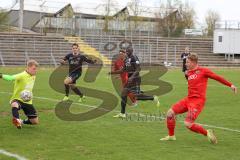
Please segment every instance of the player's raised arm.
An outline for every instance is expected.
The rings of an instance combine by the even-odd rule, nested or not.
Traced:
[[[82,56],[84,57],[84,61],[91,64],[95,64],[97,61],[98,60],[93,60],[89,58],[86,57],[86,56]]]
[[[237,87],[232,84],[232,83],[228,81],[224,78],[221,76],[220,76],[213,72],[209,69],[205,69],[205,73],[207,77],[215,80],[227,86],[231,87],[231,89],[235,92],[233,93],[237,93]]]
[[[66,60],[62,59],[60,61],[61,66],[62,65],[66,64]]]
[[[17,79],[21,76],[20,74],[10,75],[0,73],[0,78],[2,78],[4,80],[9,81],[13,81]]]
[[[62,65],[66,64],[67,61],[69,57],[69,55],[66,55],[65,57],[60,60],[60,64]]]

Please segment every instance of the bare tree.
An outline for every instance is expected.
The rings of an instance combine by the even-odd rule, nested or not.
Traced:
[[[217,12],[212,10],[208,10],[207,14],[205,18],[205,21],[207,25],[206,31],[207,29],[207,35],[209,36],[213,36],[213,34],[215,27],[217,21],[220,21],[220,16]]]
[[[184,3],[186,4],[180,4],[179,8],[178,9],[181,14],[182,18],[182,24],[185,30],[187,27],[187,29],[194,28],[195,24],[195,21],[194,21],[196,13],[194,9],[189,3]]]
[[[143,16],[142,18],[141,14],[146,11],[141,5],[141,4],[140,0],[131,0],[128,4],[129,11],[132,13],[130,21],[134,21],[132,22],[134,23],[132,27],[131,23],[128,23],[131,25],[128,27],[132,28],[137,29],[138,25],[140,24],[143,19]]]
[[[157,11],[156,16],[158,20],[158,28],[161,35],[169,37],[174,36],[174,37],[179,36],[182,34],[184,29],[187,28],[193,28],[195,23],[194,19],[195,13],[194,9],[187,3],[185,3],[185,4],[178,0],[168,0],[166,4],[162,3],[160,4],[160,8],[158,12]]]
[[[110,31],[109,30],[109,23],[113,18],[111,14],[111,11],[114,10],[116,11],[117,9],[117,7],[116,7],[118,3],[117,2],[116,0],[103,0],[104,4],[104,19],[103,30],[106,32]]]
[[[173,33],[176,31],[178,22],[177,17],[175,13],[177,9],[175,6],[174,1],[170,0],[168,0],[166,4],[162,3],[160,4],[160,8],[158,12],[157,11],[156,16],[158,20],[158,27],[160,34],[162,34],[164,36],[170,37],[172,34]]]

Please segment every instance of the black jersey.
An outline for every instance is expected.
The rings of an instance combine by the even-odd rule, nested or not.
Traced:
[[[128,72],[128,76],[129,78],[132,77],[133,73],[134,74],[134,78],[137,78],[141,76],[139,75],[140,69],[140,63],[138,57],[135,55],[131,55],[125,59],[124,64],[124,71]]]
[[[187,70],[186,65],[186,60],[189,55],[189,53],[185,53],[185,52],[181,54],[181,59],[183,60],[183,64],[182,71],[185,72]]]
[[[69,73],[81,73],[82,71],[82,66],[83,62],[85,62],[89,63],[94,64],[94,61],[93,61],[89,59],[84,55],[80,54],[76,55],[73,55],[73,53],[71,53],[67,54],[64,58],[65,61],[68,61],[69,65]]]

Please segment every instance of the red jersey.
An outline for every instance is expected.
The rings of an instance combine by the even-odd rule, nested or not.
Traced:
[[[114,68],[113,69],[114,71],[121,70],[123,68],[124,64],[124,60],[118,59],[114,62]],[[122,84],[125,85],[127,83],[128,79],[128,73],[126,72],[124,72],[120,74],[121,80],[122,80]]]
[[[209,69],[201,67],[197,67],[196,69],[188,71],[187,73],[188,79],[188,97],[190,98],[197,97],[195,98],[200,98],[204,100],[205,100],[206,96],[206,92],[208,79],[209,78],[213,79],[227,86],[231,87],[232,83],[229,82],[222,77],[214,73]]]

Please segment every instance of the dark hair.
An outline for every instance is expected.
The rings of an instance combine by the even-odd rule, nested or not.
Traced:
[[[132,47],[128,47],[126,50],[126,51],[128,54],[132,54],[133,52],[133,48]]]
[[[73,42],[72,47],[75,46],[79,47],[80,46],[76,43],[74,43]]]

